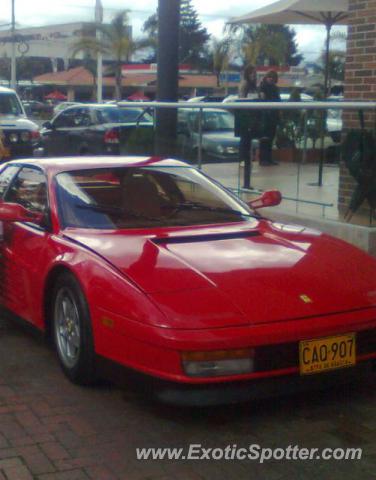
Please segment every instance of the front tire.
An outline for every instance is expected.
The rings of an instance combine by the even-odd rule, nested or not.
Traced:
[[[54,288],[52,314],[52,328],[55,347],[58,358],[62,369],[67,377],[74,383],[84,385],[88,385],[95,382],[95,356],[91,322],[89,309],[85,297],[77,280],[71,273],[63,273],[58,279]]]

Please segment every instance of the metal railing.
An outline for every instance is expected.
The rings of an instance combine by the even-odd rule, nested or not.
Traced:
[[[292,200],[297,202],[320,206],[322,209],[322,215],[325,216],[325,209],[329,207],[333,207],[333,203],[330,202],[300,198],[299,186],[300,182],[301,169],[306,162],[307,156],[307,142],[308,138],[307,125],[307,118],[310,111],[344,110],[361,111],[370,111],[375,113],[376,120],[376,102],[369,101],[306,101],[292,102],[288,101],[278,102],[273,102],[251,101],[247,102],[236,102],[238,101],[224,103],[218,102],[121,102],[121,107],[137,107],[153,109],[154,113],[158,109],[180,109],[198,110],[198,137],[197,166],[201,170],[203,161],[203,130],[202,126],[204,109],[217,109],[233,111],[246,110],[254,111],[266,110],[293,111],[295,110],[302,111],[304,128],[303,137],[300,144],[302,153],[302,161],[297,163],[297,180],[296,199],[290,195],[283,196],[287,200]],[[318,168],[318,175],[317,186],[321,187],[323,178],[324,154],[324,138],[327,133],[324,127],[320,133],[321,145],[321,153]],[[240,185],[238,181],[238,193],[241,193]]]
[[[305,112],[312,110],[343,110],[347,109],[354,110],[372,110],[376,112],[376,102],[369,101],[359,101],[355,102],[345,101],[326,101],[274,102],[264,102],[260,101],[252,102],[229,102],[225,103],[219,102],[129,102],[121,101],[121,107],[138,107],[156,109],[195,109],[199,110],[199,148],[198,165],[201,169],[202,159],[202,112],[206,109],[218,109],[234,111],[235,110],[277,110],[281,111],[288,110],[302,110]],[[304,152],[306,149],[307,132],[305,130],[304,139]]]

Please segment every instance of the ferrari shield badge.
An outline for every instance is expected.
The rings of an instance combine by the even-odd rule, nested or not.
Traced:
[[[312,299],[307,295],[306,294],[302,294],[298,297],[305,303],[313,303]]]

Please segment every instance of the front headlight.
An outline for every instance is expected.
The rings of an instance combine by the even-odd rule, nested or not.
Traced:
[[[218,145],[216,145],[215,149],[218,154],[234,154],[238,153],[238,148],[234,146],[228,145],[224,146],[220,144]]]
[[[12,143],[17,143],[18,139],[18,137],[17,133],[11,133],[9,136],[9,141]]]
[[[254,349],[240,349],[238,350],[231,350],[199,352],[185,352],[182,354],[183,366],[186,375],[193,377],[210,377],[236,375],[251,373],[254,369]]]
[[[27,131],[21,133],[21,140],[24,142],[28,142],[30,138],[30,136],[29,132],[25,132]]]

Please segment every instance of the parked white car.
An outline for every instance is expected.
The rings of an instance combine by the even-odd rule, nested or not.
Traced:
[[[2,160],[10,158],[20,158],[33,156],[34,149],[40,140],[39,128],[37,124],[28,119],[24,108],[17,94],[14,90],[0,86],[0,129],[3,134],[3,143],[5,147]]]

